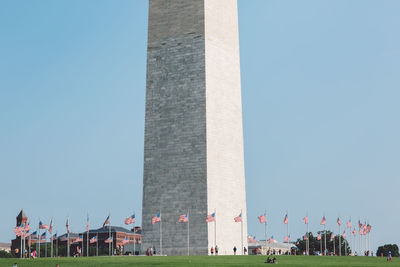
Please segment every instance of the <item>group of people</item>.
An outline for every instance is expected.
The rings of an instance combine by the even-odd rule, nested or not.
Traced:
[[[211,247],[210,251],[211,255],[214,255],[214,251],[216,256],[217,254],[218,256],[218,251],[219,249],[217,245],[216,245],[214,250],[214,247]]]
[[[268,256],[265,262],[265,263],[269,263],[273,264],[277,263],[277,261],[276,257],[273,257],[271,260],[270,256]]]
[[[147,256],[151,256],[156,255],[156,250],[154,246],[153,247],[147,248],[146,253]]]
[[[214,255],[215,252],[215,255],[218,255],[218,251],[219,249],[217,245],[214,247],[216,248],[212,247],[211,247],[210,251],[211,255]],[[233,248],[234,255],[236,255],[237,249],[237,248],[235,245]],[[247,249],[245,246],[243,249],[244,255],[248,254],[247,253]]]

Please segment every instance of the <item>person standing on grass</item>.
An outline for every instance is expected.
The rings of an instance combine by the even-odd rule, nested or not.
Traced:
[[[233,249],[234,255],[236,255],[236,254],[237,249],[235,245]]]
[[[17,263],[15,263],[14,262],[13,267],[17,267]]]
[[[215,255],[218,255],[218,249],[219,249],[217,245],[215,247]]]
[[[212,256],[214,253],[214,247],[211,247],[210,251]]]

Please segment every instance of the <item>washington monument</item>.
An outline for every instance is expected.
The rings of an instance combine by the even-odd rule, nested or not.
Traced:
[[[176,255],[203,255],[210,254],[211,247],[218,246],[219,254],[233,254],[233,247],[236,246],[238,255],[242,253],[243,247],[247,247],[247,224],[242,121],[241,87],[237,4],[237,0],[149,0],[149,9],[146,92],[145,132],[142,223],[143,229],[142,250],[155,246],[157,254]],[[188,213],[189,223],[178,223],[179,216]],[[215,222],[206,223],[206,216],[215,212]],[[161,221],[152,225],[152,218],[161,213]],[[242,213],[242,223],[235,222],[234,218]]]

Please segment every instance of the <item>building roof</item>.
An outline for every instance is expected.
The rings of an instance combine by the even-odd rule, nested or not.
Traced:
[[[27,217],[27,216],[23,210],[22,208],[21,210],[17,217],[15,218],[20,219],[26,219]]]
[[[127,229],[122,227],[116,226],[111,226],[111,232],[121,232],[126,233],[133,234],[133,231]],[[109,233],[109,227],[107,226],[103,228],[104,227],[97,228],[99,229],[90,230],[90,233]],[[137,230],[136,233],[137,234],[141,234],[141,230]],[[85,230],[84,234],[88,233]]]

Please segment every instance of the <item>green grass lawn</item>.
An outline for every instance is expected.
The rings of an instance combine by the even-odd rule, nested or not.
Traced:
[[[34,259],[36,260],[26,259],[0,259],[0,267],[11,267],[14,262],[18,262],[18,267],[32,266],[43,267],[54,267],[57,263],[62,267],[76,266],[95,267],[102,266],[106,267],[133,266],[220,266],[271,266],[264,263],[266,256],[218,256],[166,257],[153,257],[139,256],[137,257],[98,257],[80,258]],[[278,256],[278,266],[327,266],[325,267],[342,266],[350,267],[355,266],[359,267],[378,266],[400,266],[400,259],[394,258],[392,262],[388,263],[385,258],[367,257],[322,257],[312,256],[308,257],[304,256]]]

